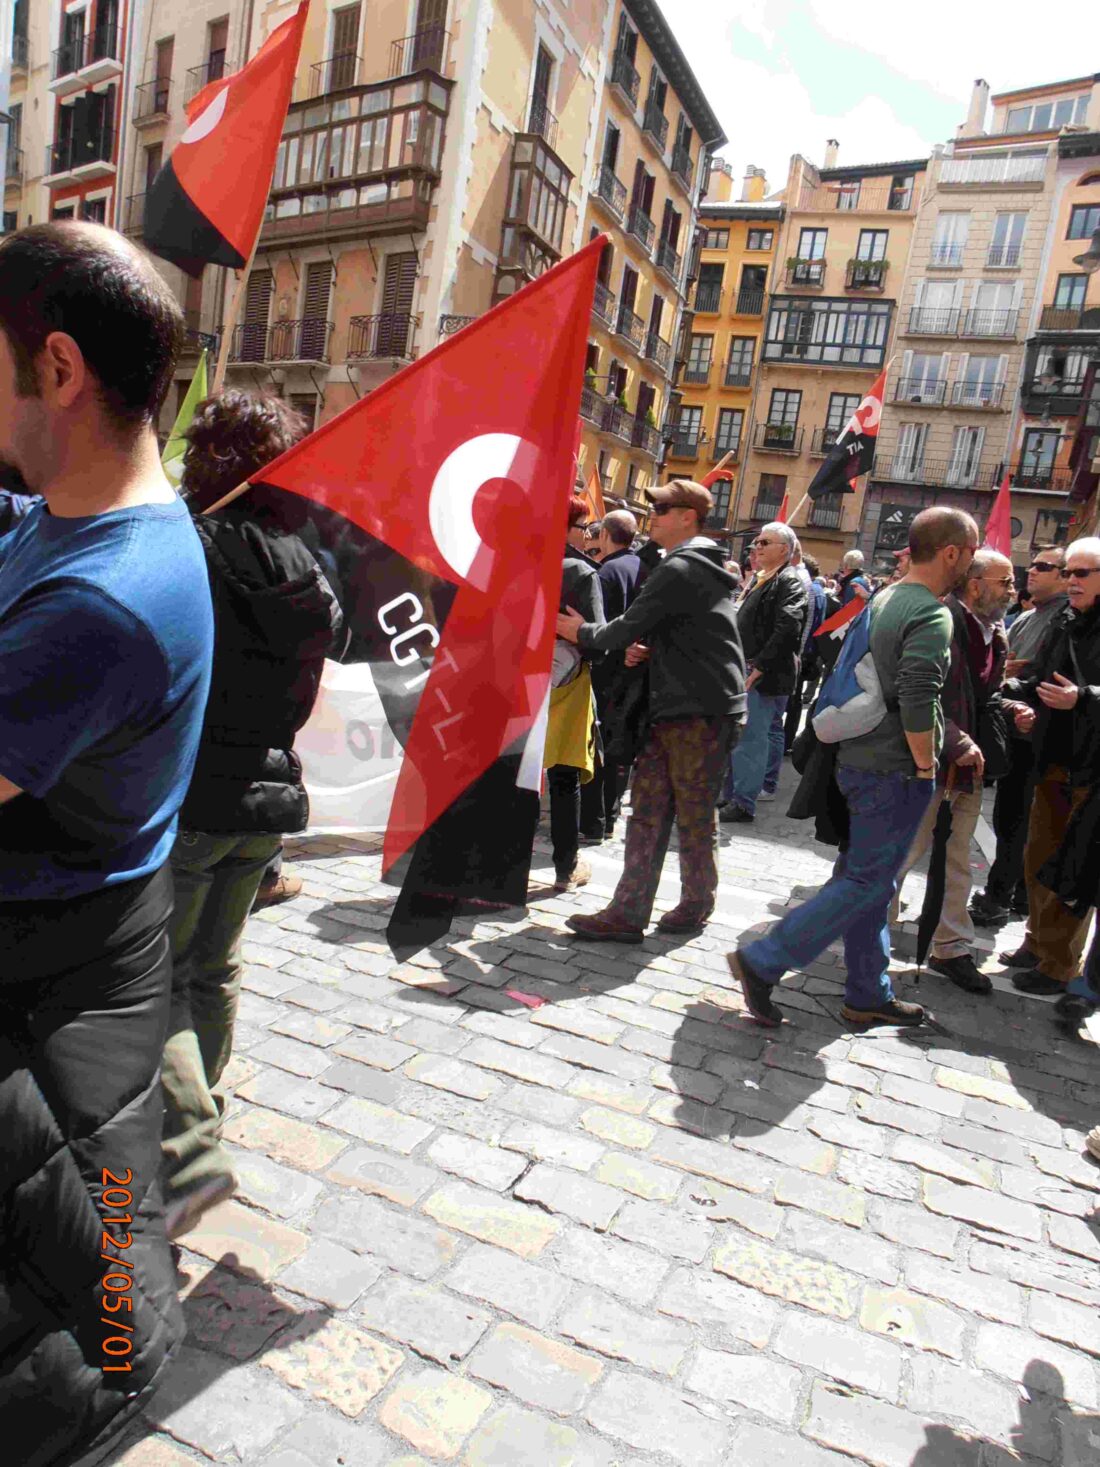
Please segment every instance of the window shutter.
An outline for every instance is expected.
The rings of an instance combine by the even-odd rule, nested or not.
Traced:
[[[249,275],[244,306],[243,323],[240,329],[241,341],[241,361],[262,361],[266,359],[266,347],[267,331],[273,287],[273,275],[269,269],[253,270]]]
[[[912,350],[906,350],[902,356],[902,363],[901,380],[905,383],[907,389],[912,377],[912,368],[913,354]]]
[[[411,316],[417,280],[418,258],[416,252],[402,252],[389,255],[386,259],[378,337],[378,351],[379,355],[408,356],[411,338]]]
[[[303,360],[325,360],[328,335],[329,311],[333,273],[332,261],[308,263],[306,270],[300,331],[300,345],[297,354]]]
[[[995,382],[1002,384],[1006,381],[1008,365],[1009,358],[1007,354],[1002,354],[998,357],[995,372]]]

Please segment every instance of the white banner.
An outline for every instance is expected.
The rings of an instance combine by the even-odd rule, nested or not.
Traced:
[[[368,663],[340,664],[326,660],[319,695],[310,718],[295,739],[295,750],[301,759],[310,800],[310,833],[319,833],[355,830],[385,831],[404,751],[389,726]]]

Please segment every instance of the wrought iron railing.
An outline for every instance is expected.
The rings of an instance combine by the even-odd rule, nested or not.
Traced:
[[[277,321],[266,327],[258,323],[244,323],[235,327],[229,355],[231,360],[237,362],[282,362],[299,361],[326,362],[329,358],[329,345],[334,323],[323,317],[313,316],[294,320]]]
[[[640,83],[640,77],[630,58],[624,51],[618,50],[613,58],[610,77],[612,84],[618,86],[628,98],[632,105],[636,105]]]
[[[757,316],[763,313],[765,297],[765,291],[761,289],[742,289],[738,292],[735,314],[747,316]]]
[[[652,99],[646,106],[644,114],[643,129],[644,134],[648,134],[657,144],[658,147],[663,153],[667,140],[669,122],[661,109]]]
[[[674,430],[669,440],[667,452],[670,458],[694,459],[698,456],[701,439],[699,431],[686,431]]]
[[[803,429],[788,423],[777,423],[763,422],[757,424],[755,430],[755,447],[763,451],[785,453],[795,455],[800,454],[804,433]]]
[[[645,347],[645,356],[664,372],[668,371],[671,359],[671,343],[660,336],[658,332],[651,329],[647,335]]]
[[[620,222],[623,220],[627,195],[626,187],[617,177],[609,166],[605,164],[601,167],[596,184],[596,197],[603,201]]]
[[[834,445],[843,429],[823,425],[813,430],[810,452],[811,456],[820,457],[826,456]]]
[[[955,308],[933,308],[917,307],[910,310],[908,321],[908,330],[910,334],[952,336],[958,334],[961,312]]]
[[[720,311],[723,293],[721,282],[704,281],[697,284],[694,295],[694,311],[701,313],[714,313]]]
[[[14,183],[20,182],[24,175],[24,153],[21,148],[10,146],[6,149],[5,166],[5,181]]]
[[[120,60],[118,26],[97,25],[87,34],[56,49],[53,54],[52,78],[56,80],[64,76],[80,71],[98,61],[109,59]]]
[[[92,163],[113,160],[116,135],[112,128],[94,128],[90,134],[76,138],[62,139],[46,148],[45,175],[50,176],[69,172]]]
[[[29,47],[27,35],[14,34],[12,39],[11,60],[13,70],[25,71],[29,69]]]
[[[1022,246],[1018,244],[991,244],[987,253],[986,268],[1012,268],[1019,265],[1022,257]]]
[[[632,345],[638,352],[642,351],[645,334],[645,324],[644,319],[625,303],[620,303],[615,331]]]
[[[136,87],[134,97],[133,123],[137,124],[167,115],[171,83],[170,77],[159,76]]]
[[[688,363],[683,372],[683,382],[694,385],[705,385],[709,384],[712,364],[709,360],[705,362]]]
[[[612,289],[602,281],[596,280],[593,304],[593,314],[600,320],[609,327],[614,325],[615,315],[615,298]]]
[[[439,318],[439,334],[443,336],[455,334],[479,318],[475,315],[467,315],[445,314]]]
[[[971,408],[991,408],[999,406],[1003,397],[1004,384],[1000,382],[985,382],[962,379],[954,381],[951,386],[951,401],[953,405]]]
[[[631,435],[631,444],[650,457],[656,457],[660,447],[660,436],[658,430],[643,419],[635,417],[633,421]]]
[[[553,149],[556,144],[558,121],[556,117],[550,110],[545,101],[533,97],[529,117],[528,132],[542,138]]]
[[[207,62],[191,68],[185,74],[184,102],[190,101],[210,82],[221,80],[226,74],[225,54],[220,52],[208,58]]]
[[[724,377],[724,386],[729,387],[747,387],[751,385],[752,375],[752,363],[745,364],[741,359],[735,362],[727,362]]]
[[[931,246],[928,263],[930,267],[939,268],[960,268],[963,262],[965,245],[959,242],[934,242]]]
[[[358,82],[362,60],[360,56],[353,52],[341,52],[310,66],[309,83],[309,96],[313,98],[355,86]]]
[[[930,379],[926,377],[902,377],[897,379],[894,385],[893,401],[925,405],[944,405],[947,383],[945,378]]]
[[[674,177],[678,179],[685,189],[690,189],[692,178],[692,163],[690,151],[681,144],[674,148],[671,161],[671,170]]]
[[[809,525],[813,527],[838,530],[842,528],[843,520],[843,500],[837,495],[829,495],[813,501],[812,500],[808,520]]]
[[[668,239],[662,239],[658,244],[655,259],[656,265],[671,279],[678,284],[682,265],[682,257]]]
[[[391,42],[390,73],[391,78],[409,74],[422,70],[429,70],[442,74],[445,69],[451,34],[440,25],[429,25],[420,28],[411,35]]]
[[[373,315],[354,316],[350,319],[347,358],[387,358],[410,359],[413,354],[413,337],[418,318],[410,313],[381,313]]]
[[[628,226],[628,232],[640,242],[647,253],[651,251],[655,234],[655,226],[652,220],[639,205],[635,205],[630,210]]]
[[[819,287],[824,284],[826,267],[826,262],[822,260],[798,260],[787,264],[787,283],[793,285]]]
[[[1009,338],[1015,336],[1019,311],[1008,309],[973,309],[966,312],[962,324],[960,334],[965,337]]]
[[[853,290],[883,290],[888,267],[885,261],[871,261],[851,260],[848,265],[846,279],[846,288]]]

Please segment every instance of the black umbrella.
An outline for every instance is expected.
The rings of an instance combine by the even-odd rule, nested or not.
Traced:
[[[950,770],[935,824],[930,854],[925,896],[918,923],[916,957],[918,982],[933,936],[941,918],[946,886],[947,848],[953,826],[953,815],[949,798],[954,780],[954,766]]]

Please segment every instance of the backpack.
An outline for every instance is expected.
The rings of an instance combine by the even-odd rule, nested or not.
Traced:
[[[823,743],[837,743],[861,737],[876,728],[886,714],[887,706],[870,649],[870,616],[866,608],[850,625],[835,663],[822,688],[812,720],[815,735]]]

